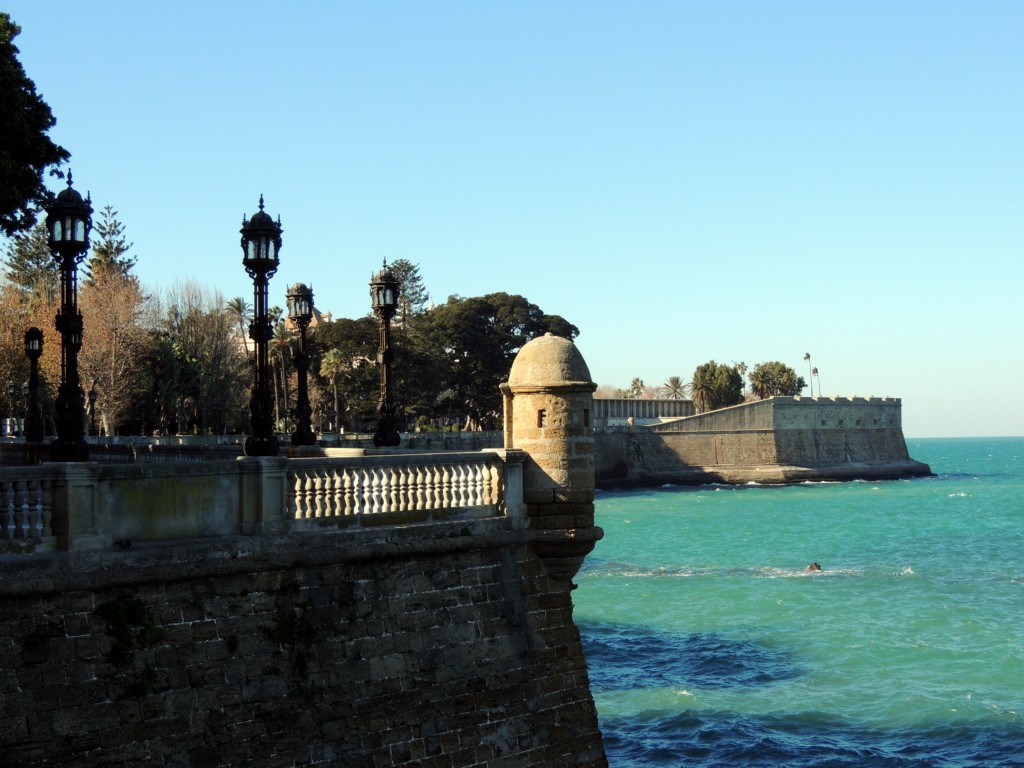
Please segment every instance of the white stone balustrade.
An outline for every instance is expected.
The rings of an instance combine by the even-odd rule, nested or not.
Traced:
[[[38,468],[20,468],[6,467],[0,469],[0,541],[38,544],[52,537],[51,522],[52,506],[50,473]]]
[[[290,460],[287,467],[288,487],[288,517],[293,521],[292,528],[299,530],[310,527],[337,526],[426,521],[509,515],[515,516],[520,512],[522,456],[511,459],[502,451],[427,453],[338,458],[303,458]],[[509,474],[514,478],[510,494]]]
[[[497,449],[480,451],[398,452],[375,455],[246,458],[203,462],[151,462],[129,464],[65,463],[0,467],[0,553],[98,549],[160,541],[239,535],[270,535],[354,526],[381,526],[482,518],[512,518],[517,526],[527,524],[523,493],[524,452]]]

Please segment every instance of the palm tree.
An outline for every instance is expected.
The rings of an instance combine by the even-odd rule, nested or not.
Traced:
[[[691,396],[697,412],[702,413],[708,410],[714,397],[715,385],[714,380],[713,367],[706,364],[696,368],[690,388]]]
[[[330,381],[333,390],[334,404],[334,428],[336,433],[340,434],[340,427],[341,423],[339,406],[338,379],[346,369],[345,359],[339,349],[330,349],[323,355],[320,365],[320,374]]]
[[[683,381],[681,377],[677,376],[670,376],[662,386],[659,393],[667,399],[674,400],[681,400],[687,398],[690,392],[690,384]]]
[[[820,384],[820,378],[817,367],[814,367],[811,372],[812,377],[818,379],[818,393],[819,397],[823,396]]]
[[[811,369],[811,357],[810,353],[805,353],[803,359],[808,362],[809,369],[809,373],[810,395],[813,399],[814,394],[813,381],[813,369]]]
[[[246,354],[248,356],[248,339],[247,326],[250,320],[250,316],[251,306],[241,297],[236,297],[229,300],[226,305],[225,311],[228,315],[237,325],[242,338]]]
[[[757,398],[762,400],[775,395],[775,386],[773,378],[768,369],[761,365],[757,365],[750,374],[749,378],[751,386],[751,392]]]
[[[287,328],[286,323],[281,319],[281,311],[278,307],[277,310],[273,337],[271,343],[273,351],[277,353],[277,365],[280,375],[285,407],[285,428],[287,432],[287,418],[289,398],[288,393],[288,382],[286,353],[290,348],[293,332]],[[278,389],[275,385],[275,423],[280,422],[280,403],[278,399]]]

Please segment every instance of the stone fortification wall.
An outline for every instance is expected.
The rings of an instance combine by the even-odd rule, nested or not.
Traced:
[[[596,440],[596,468],[598,485],[646,485],[663,483],[744,482],[786,483],[810,479],[878,479],[931,474],[928,466],[910,459],[901,427],[901,401],[893,398],[786,398],[763,400],[642,429],[601,431]]]
[[[529,542],[530,531],[517,529],[506,519],[274,537],[238,537],[134,545],[126,550],[0,556],[0,764],[25,766],[164,765],[188,766],[401,766],[606,765],[568,590],[552,581]]]

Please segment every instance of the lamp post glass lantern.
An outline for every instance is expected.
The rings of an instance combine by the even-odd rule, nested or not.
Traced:
[[[274,434],[273,401],[268,380],[269,367],[268,348],[273,335],[273,328],[269,317],[268,296],[269,279],[278,269],[282,229],[279,217],[276,223],[264,210],[264,203],[262,193],[259,200],[259,211],[250,218],[244,217],[240,232],[244,266],[254,285],[254,316],[249,328],[249,335],[255,345],[254,379],[250,401],[250,433],[245,442],[244,451],[247,456],[276,456],[280,447]]]
[[[391,397],[390,365],[393,359],[393,352],[390,341],[390,323],[397,310],[400,290],[399,280],[388,267],[385,259],[381,270],[374,275],[370,283],[371,304],[379,322],[379,344],[378,363],[380,371],[380,392],[377,410],[378,419],[373,441],[376,446],[394,447],[400,445],[400,437],[397,430]]]
[[[312,410],[309,403],[307,378],[309,363],[309,357],[306,342],[306,331],[313,317],[313,293],[311,288],[301,283],[297,283],[290,287],[286,297],[287,301],[289,320],[299,329],[299,345],[296,357],[296,366],[298,374],[298,388],[296,410],[296,429],[291,438],[292,445],[312,445],[316,443],[316,436],[312,428],[311,421]]]
[[[84,461],[88,459],[89,449],[85,434],[85,394],[81,387],[78,366],[78,354],[82,344],[83,320],[77,305],[77,269],[88,250],[92,209],[90,196],[83,198],[72,186],[72,173],[68,172],[67,188],[58,194],[54,203],[46,208],[46,224],[49,248],[60,271],[61,302],[55,325],[61,336],[61,380],[54,406],[57,436],[51,450],[51,457],[57,461]]]
[[[39,380],[38,363],[42,353],[44,336],[42,330],[36,327],[31,327],[25,331],[25,351],[30,363],[30,374],[28,384],[28,396],[26,405],[25,438],[27,443],[41,443],[44,438],[44,429],[39,391]]]

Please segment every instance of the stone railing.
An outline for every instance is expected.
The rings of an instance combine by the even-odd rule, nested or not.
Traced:
[[[32,546],[52,539],[51,517],[52,513],[52,473],[38,467],[12,468],[0,468],[0,542],[15,542],[22,545]]]
[[[521,513],[522,456],[510,457],[510,452],[482,451],[429,454],[430,462],[424,462],[422,455],[415,454],[336,458],[308,458],[290,460],[288,467],[288,515],[296,530],[304,522],[318,527],[373,523],[377,517],[386,522],[449,519],[460,517],[481,517]]]
[[[0,553],[128,547],[135,543],[237,535],[275,535],[331,528],[395,525],[467,519],[511,518],[515,525],[525,525],[526,514],[523,499],[523,452],[487,449],[483,451],[424,453],[398,451],[375,455],[251,458],[198,462],[111,464],[92,462],[0,467]]]

